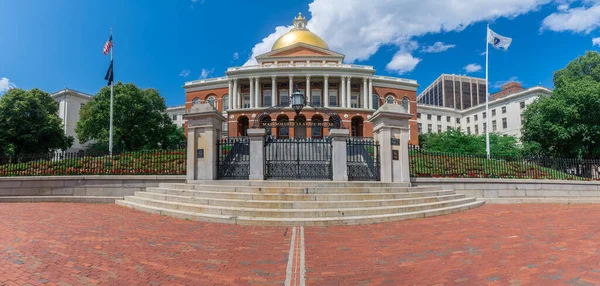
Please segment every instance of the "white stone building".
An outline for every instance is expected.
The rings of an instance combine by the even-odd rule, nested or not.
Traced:
[[[459,128],[464,132],[471,134],[485,134],[487,116],[484,102],[466,109],[461,109],[418,103],[417,108],[417,118],[419,134],[426,133],[436,133],[446,131],[452,128]],[[544,87],[538,86],[527,89],[523,89],[513,93],[508,93],[489,102],[491,132],[502,135],[508,135],[520,138],[523,121],[523,112],[526,110],[527,106],[541,96],[550,96],[552,91]]]
[[[169,116],[174,124],[175,124],[179,127],[182,127],[184,124],[183,116],[186,112],[186,110],[185,105],[179,105],[181,106],[177,106],[167,107],[166,112]]]
[[[69,152],[73,152],[85,149],[89,143],[84,145],[79,142],[77,135],[75,131],[76,125],[80,117],[79,112],[82,107],[87,103],[92,100],[92,96],[88,94],[70,89],[63,89],[50,95],[59,103],[59,117],[63,120],[64,131],[66,135],[74,137],[74,142],[70,149],[66,150]]]

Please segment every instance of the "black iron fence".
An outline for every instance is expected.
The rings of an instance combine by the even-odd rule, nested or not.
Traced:
[[[9,156],[0,156],[0,177],[19,176],[48,176],[71,175],[181,175],[186,173],[186,148],[167,150],[149,150],[130,152],[115,153],[111,156],[106,152],[91,152],[87,151],[73,152],[54,152],[46,154],[33,154]]]
[[[409,149],[411,177],[439,177],[462,178],[510,178],[533,179],[592,180],[600,180],[600,160],[582,160],[562,158],[513,156],[508,157],[498,156],[493,156],[489,158],[484,154],[462,154],[424,151],[417,146],[410,145]]]
[[[283,139],[269,138],[265,143],[265,179],[272,179],[332,180],[332,166],[331,162],[332,146],[330,138],[314,139]]]
[[[217,148],[218,152],[217,161],[217,179],[233,179],[246,180],[249,178],[250,168],[250,156],[249,137],[227,137],[217,141]]]
[[[380,181],[380,165],[379,144],[372,139],[362,138],[352,138],[347,140],[347,167],[348,179],[351,181]]]

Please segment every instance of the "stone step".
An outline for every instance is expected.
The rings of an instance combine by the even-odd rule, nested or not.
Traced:
[[[285,181],[281,180],[253,181],[254,180],[219,180],[211,181],[193,180],[186,183],[196,185],[218,185],[241,186],[275,187],[296,187],[300,184],[304,187],[334,187],[338,188],[355,187],[408,187],[411,185],[407,183],[384,183],[376,181],[355,181],[345,182],[323,181],[312,180],[308,181],[288,180]]]
[[[361,200],[349,201],[284,201],[262,200],[249,200],[231,199],[209,198],[194,196],[183,196],[153,193],[149,192],[136,192],[134,196],[150,199],[206,205],[252,208],[294,209],[312,209],[335,208],[347,208],[368,207],[391,206],[417,204],[465,198],[465,194],[455,194],[439,196],[433,196],[412,198],[390,199]]]
[[[380,215],[335,217],[299,218],[276,218],[254,217],[246,217],[242,216],[234,217],[223,215],[217,215],[177,210],[151,206],[123,200],[117,200],[116,204],[145,212],[198,221],[247,225],[278,226],[319,226],[348,225],[369,224],[396,221],[400,220],[422,218],[449,214],[476,208],[481,206],[486,202],[483,200],[478,200],[462,204],[439,208],[416,211],[412,212]]]
[[[134,196],[126,196],[125,200],[140,204],[144,204],[162,208],[185,211],[237,217],[239,216],[277,218],[303,218],[326,217],[341,217],[354,216],[377,215],[419,211],[429,209],[448,207],[473,202],[475,198],[463,198],[459,199],[409,205],[354,208],[303,209],[275,209],[253,208],[231,207],[194,204],[151,199]]]
[[[324,194],[347,193],[387,193],[410,192],[433,191],[440,190],[440,187],[434,186],[404,187],[399,187],[373,186],[369,187],[353,186],[342,187],[338,186],[314,187],[304,185],[304,182],[297,182],[292,186],[255,186],[233,185],[207,184],[200,184],[170,183],[160,183],[159,188],[190,190],[200,190],[211,191],[232,192],[255,193],[298,194]]]
[[[322,194],[285,194],[269,193],[265,194],[257,193],[235,192],[207,191],[199,190],[177,189],[149,187],[145,189],[147,192],[172,195],[207,198],[233,199],[246,200],[291,201],[320,201],[373,200],[398,199],[435,196],[452,195],[454,191],[443,190],[416,192],[384,193],[362,193],[354,194],[350,193]]]
[[[100,203],[111,204],[115,203],[115,201],[124,199],[123,197],[103,196],[0,196],[0,203],[19,203],[42,202],[57,202],[80,203]]]

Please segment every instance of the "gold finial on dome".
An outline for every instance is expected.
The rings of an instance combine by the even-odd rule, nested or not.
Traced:
[[[298,13],[298,15],[293,21],[293,28],[288,32],[277,39],[272,48],[274,50],[289,46],[298,43],[304,43],[326,49],[328,49],[328,44],[317,35],[311,32],[306,28],[307,24],[307,20],[302,16],[302,13]]]

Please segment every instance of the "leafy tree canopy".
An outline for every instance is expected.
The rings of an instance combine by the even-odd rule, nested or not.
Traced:
[[[535,146],[536,151],[548,156],[578,158],[600,158],[600,55],[596,52],[589,52],[572,61],[564,68],[554,73],[554,82],[555,88],[552,96],[540,98],[529,106],[524,114],[525,122],[523,128],[523,140],[526,146]]]
[[[466,134],[457,129],[452,129],[446,132],[422,134],[419,138],[420,146],[423,150],[435,152],[442,152],[462,154],[486,154],[485,135],[472,135]],[[501,136],[490,132],[490,152],[492,156],[499,156],[506,157],[519,155],[521,149],[516,138],[511,136]]]
[[[47,153],[54,150],[69,148],[73,142],[73,137],[65,135],[62,120],[58,117],[59,105],[48,93],[38,89],[26,90],[16,88],[8,90],[0,99],[0,154],[14,155]]]
[[[166,148],[172,141],[173,133],[176,132],[176,127],[165,112],[166,108],[165,101],[156,89],[141,89],[131,83],[125,84],[118,82],[114,87],[113,126],[114,130],[113,147],[115,151],[133,151],[145,149]],[[81,142],[95,141],[94,148],[107,150],[109,142],[110,96],[110,87],[103,87],[94,97],[92,101],[84,106],[80,112],[80,119],[77,124],[76,131]]]

